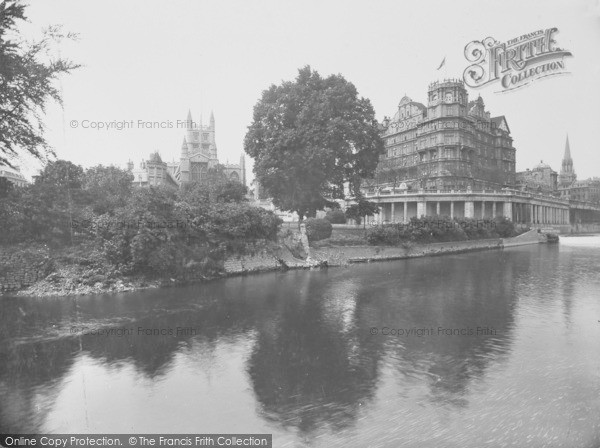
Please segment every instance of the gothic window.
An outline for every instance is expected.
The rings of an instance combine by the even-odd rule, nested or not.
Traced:
[[[206,166],[200,165],[201,164],[194,163],[191,167],[191,180],[194,181],[198,181],[204,179],[206,179],[207,175],[207,171]]]
[[[239,175],[236,171],[233,171],[230,175],[230,180],[234,181],[238,181],[240,180]]]

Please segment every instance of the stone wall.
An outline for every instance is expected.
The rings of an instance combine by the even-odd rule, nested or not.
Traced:
[[[37,246],[35,247],[19,245],[8,248],[0,248],[0,293],[18,290],[27,287],[44,278],[52,271],[54,265],[46,246]]]
[[[571,234],[583,234],[600,233],[600,223],[577,223],[575,224],[567,224],[563,225],[551,224],[541,224],[533,225],[530,227],[538,228],[542,230],[551,231],[555,231],[553,232],[566,235]]]
[[[232,257],[225,261],[225,272],[230,275],[267,271],[291,268],[308,268],[318,266],[343,266],[354,263],[403,259],[467,252],[498,249],[529,244],[538,244],[546,241],[545,236],[533,230],[515,238],[475,240],[425,244],[411,244],[403,246],[339,246],[316,248],[310,248],[309,255],[306,259],[300,259],[296,257],[285,247],[271,247],[255,254]]]
[[[389,260],[409,258],[439,255],[449,253],[458,253],[470,251],[498,249],[503,248],[502,239],[487,239],[485,240],[478,240],[450,242],[426,244],[415,244],[403,246],[342,246],[323,248],[311,251],[311,257],[316,260],[327,262],[328,266],[346,265],[344,264],[384,260]]]
[[[264,249],[256,253],[248,255],[232,256],[225,260],[224,265],[225,272],[229,275],[276,270],[283,267],[271,250]]]

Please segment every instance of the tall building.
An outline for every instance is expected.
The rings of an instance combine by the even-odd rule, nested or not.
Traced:
[[[151,185],[168,184],[178,186],[190,182],[207,180],[209,169],[216,167],[219,163],[216,141],[216,129],[214,116],[211,112],[209,124],[204,126],[201,117],[199,122],[194,122],[190,111],[188,111],[184,138],[179,153],[179,161],[163,162],[158,152],[152,154],[148,161],[142,161],[137,170],[130,161],[128,167],[134,176],[134,183],[142,186]],[[228,179],[238,181],[246,186],[245,158],[242,154],[239,164],[232,164],[228,163],[221,165],[224,173]]]
[[[499,189],[515,185],[515,151],[507,122],[504,116],[491,117],[481,97],[471,102],[462,80],[445,80],[428,85],[427,106],[406,96],[402,98],[393,117],[385,119],[381,129],[386,152],[380,160],[374,181],[370,183],[371,187],[403,188],[409,190],[466,190]]]
[[[600,178],[596,177],[583,180],[577,180],[575,181],[565,189],[563,194],[565,193],[569,200],[589,202],[600,205]]]
[[[545,194],[557,194],[558,184],[557,180],[558,174],[547,164],[541,161],[537,166],[530,170],[530,169],[516,173],[516,183],[517,187],[523,190],[528,190]]]
[[[561,169],[559,177],[558,183],[560,187],[567,187],[573,183],[576,179],[576,174],[574,170],[572,157],[571,156],[568,134],[566,138],[565,149]]]

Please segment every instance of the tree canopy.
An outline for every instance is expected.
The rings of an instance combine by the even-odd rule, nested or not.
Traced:
[[[245,137],[244,149],[254,160],[254,172],[258,181],[279,209],[297,212],[300,218],[311,216],[337,199],[344,198],[344,186],[349,185],[352,196],[359,196],[361,178],[372,176],[383,151],[383,142],[379,135],[373,108],[369,100],[358,96],[356,87],[340,75],[331,75],[324,78],[308,66],[299,70],[299,74],[294,82],[287,81],[278,86],[273,85],[263,93],[261,98],[254,108],[253,120]]]
[[[61,103],[61,93],[54,83],[60,75],[68,73],[79,66],[69,61],[61,58],[44,60],[52,43],[64,38],[75,38],[73,34],[62,34],[60,27],[52,27],[44,32],[44,36],[40,41],[28,43],[20,39],[16,23],[26,20],[25,5],[18,1],[0,1],[0,165],[12,166],[11,159],[18,155],[19,148],[24,150],[40,160],[53,153],[43,135],[44,128],[41,118],[50,99]]]

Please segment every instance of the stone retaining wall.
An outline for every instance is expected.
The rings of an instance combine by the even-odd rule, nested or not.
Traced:
[[[328,248],[322,248],[311,251],[311,257],[317,260],[327,261],[327,264],[331,266],[342,265],[349,263],[354,263],[384,260],[390,260],[438,255],[449,253],[459,253],[469,251],[486,250],[502,248],[502,239],[488,239],[486,240],[480,240],[462,241],[402,246],[340,246]]]
[[[27,287],[44,278],[52,271],[54,265],[46,246],[30,247],[17,246],[8,248],[0,248],[0,293],[18,290]]]

